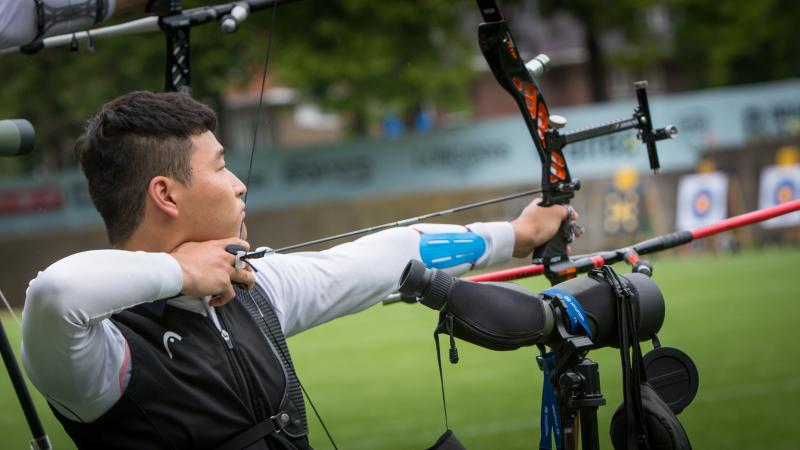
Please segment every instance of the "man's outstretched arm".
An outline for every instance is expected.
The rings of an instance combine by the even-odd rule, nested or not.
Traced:
[[[521,257],[530,254],[534,248],[544,243],[555,233],[566,214],[566,209],[560,206],[540,207],[534,202],[513,222],[476,223],[467,226],[430,224],[423,224],[383,231],[321,252],[305,252],[268,256],[261,260],[252,260],[260,272],[255,274],[257,281],[265,290],[273,302],[286,334],[291,335],[341,316],[362,310],[378,302],[398,287],[400,273],[411,258],[421,260],[430,266],[444,269],[453,274],[460,274],[470,270],[508,261],[513,256]]]

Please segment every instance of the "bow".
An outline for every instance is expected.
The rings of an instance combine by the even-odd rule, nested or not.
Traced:
[[[651,168],[656,172],[659,168],[656,141],[673,137],[677,132],[674,126],[653,130],[646,93],[646,82],[636,82],[638,106],[632,117],[596,127],[562,134],[559,130],[567,124],[562,116],[551,115],[535,78],[543,74],[548,68],[549,58],[545,55],[539,55],[528,63],[524,63],[511,32],[495,0],[477,0],[484,22],[478,26],[478,39],[480,48],[492,72],[499,83],[513,98],[520,110],[542,164],[541,186],[542,190],[542,207],[558,204],[567,206],[580,186],[580,180],[572,178],[562,148],[570,143],[631,129],[638,129],[638,137],[646,144]],[[582,228],[575,223],[573,210],[568,207],[568,214],[554,237],[534,251],[533,257],[534,263],[542,264],[544,273],[553,284],[575,276],[575,271],[553,269],[554,265],[569,261],[567,246],[573,239],[582,233]]]

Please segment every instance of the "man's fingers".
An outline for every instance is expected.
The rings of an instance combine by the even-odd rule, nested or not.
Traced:
[[[231,238],[225,239],[220,241],[225,248],[231,245],[235,245],[243,248],[243,250],[248,251],[250,250],[250,244],[246,241],[242,239],[238,238]]]
[[[564,219],[567,220],[574,222],[575,220],[576,222],[579,217],[579,215],[575,209],[570,205],[560,205],[564,210]]]
[[[235,292],[232,285],[230,283],[226,283],[221,287],[222,291],[212,296],[211,300],[209,302],[209,306],[216,307],[221,306],[229,302],[235,298]]]
[[[217,307],[227,303],[227,301],[223,299],[220,295],[214,295],[209,302],[209,306],[213,307]]]
[[[234,270],[231,274],[231,282],[235,284],[239,285],[247,289],[251,289],[255,283],[254,275],[248,267],[244,269],[238,269]]]
[[[220,241],[224,247],[225,250],[229,255],[227,259],[230,261],[231,266],[238,266],[240,269],[244,264],[242,263],[238,264],[237,255],[241,252],[246,252],[250,250],[250,246],[248,242],[241,239],[236,238],[233,238]]]
[[[251,273],[234,268],[237,252],[250,251],[250,245],[247,241],[237,238],[229,238],[220,240],[197,242],[186,242],[175,248],[170,254],[176,259],[182,270],[184,276],[182,290],[184,294],[200,298],[210,295],[215,295],[210,305],[221,305],[233,299],[235,294],[231,285],[235,283],[249,289],[255,284]]]
[[[220,304],[224,304],[235,298],[235,292],[232,285],[228,284],[224,288],[223,292],[214,297],[220,301]]]

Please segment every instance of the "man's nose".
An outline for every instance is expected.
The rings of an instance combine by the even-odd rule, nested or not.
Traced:
[[[247,188],[243,182],[235,175],[232,172],[231,175],[233,177],[233,181],[234,189],[236,193],[237,197],[244,197],[247,191]]]

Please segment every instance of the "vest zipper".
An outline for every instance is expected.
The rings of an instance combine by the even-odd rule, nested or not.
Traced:
[[[240,365],[238,356],[235,349],[230,333],[225,329],[226,327],[221,313],[218,309],[217,316],[220,322],[220,326],[219,333],[223,340],[227,350],[229,363],[233,369],[235,377],[242,393],[243,397],[249,404],[252,413],[255,417],[255,404],[252,397],[247,380]]]
[[[233,350],[234,346],[229,334],[225,329],[221,329],[219,332],[223,339],[228,350]]]
[[[258,403],[252,393],[240,361],[239,358],[239,352],[234,349],[230,333],[226,330],[225,321],[223,318],[222,311],[217,310],[217,316],[220,322],[220,335],[225,342],[225,346],[228,350],[229,360],[240,382],[244,395],[250,405],[250,410],[253,414],[254,418],[260,416],[264,416],[263,411],[260,415],[256,407]]]
[[[222,325],[218,316],[215,309],[206,305],[207,315],[211,322],[213,323],[214,327],[223,339],[225,345],[228,350],[233,350],[234,346],[229,334]]]

